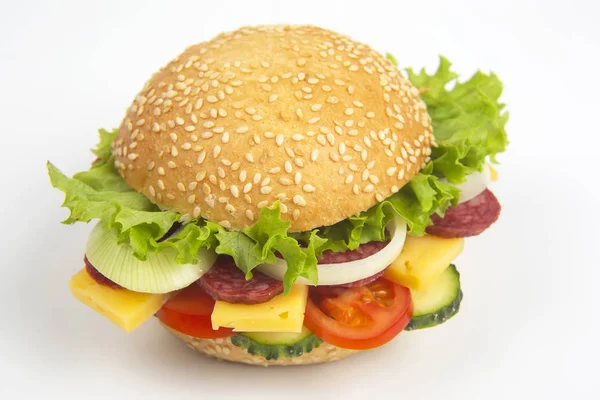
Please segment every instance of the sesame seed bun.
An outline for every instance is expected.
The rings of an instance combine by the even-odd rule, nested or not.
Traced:
[[[333,224],[369,208],[397,191],[416,174],[428,159],[432,137],[431,120],[416,88],[383,56],[366,45],[334,32],[311,26],[258,26],[222,34],[209,41],[191,46],[150,78],[128,109],[113,147],[116,167],[131,187],[147,196],[163,209],[174,210],[191,217],[200,217],[219,223],[229,229],[238,230],[253,223],[262,207],[281,200],[284,219],[291,221],[290,231],[304,231]]]
[[[247,350],[234,345],[229,338],[211,339],[201,339],[186,335],[171,329],[163,324],[164,327],[176,337],[180,339],[191,349],[213,358],[234,362],[268,367],[269,366],[278,365],[282,366],[291,365],[305,365],[331,362],[343,359],[358,352],[358,350],[343,349],[324,342],[318,347],[309,352],[299,356],[290,358],[284,357],[274,360],[268,360],[263,356],[249,354]]]

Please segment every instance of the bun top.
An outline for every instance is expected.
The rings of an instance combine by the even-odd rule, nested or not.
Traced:
[[[254,222],[261,208],[281,200],[282,218],[291,221],[290,231],[304,231],[333,224],[369,208],[397,191],[417,173],[429,159],[433,138],[430,118],[418,92],[385,57],[365,45],[340,34],[313,26],[261,26],[243,28],[190,47],[151,77],[128,109],[113,147],[116,168],[131,187],[147,196],[161,208],[173,210],[194,218],[200,217],[219,223],[229,229],[238,230]]]

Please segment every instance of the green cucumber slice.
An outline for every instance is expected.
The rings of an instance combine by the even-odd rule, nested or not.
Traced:
[[[262,356],[268,360],[276,360],[282,357],[292,358],[310,352],[324,342],[309,331],[305,326],[300,333],[264,333],[260,332],[242,333],[231,337],[231,342],[237,346],[246,349],[249,354]]]
[[[127,243],[119,244],[117,240],[117,231],[113,229],[108,229],[103,222],[99,222],[92,230],[89,236],[86,248],[86,255],[91,264],[103,275],[124,288],[137,292],[159,294],[171,292],[188,286],[197,280],[207,271],[211,268],[217,256],[215,252],[205,249],[201,249],[198,256],[200,261],[196,264],[179,264],[175,262],[176,250],[168,248],[157,253],[149,254],[146,261],[141,261],[134,256],[131,248]]]
[[[460,285],[460,275],[455,266],[451,264],[450,266],[446,268],[435,282],[433,282],[426,292],[411,291],[414,309],[412,319],[404,330],[413,330],[433,327],[443,323],[458,313],[463,295]]]

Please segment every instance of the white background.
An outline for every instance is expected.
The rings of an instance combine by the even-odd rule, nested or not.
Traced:
[[[115,399],[326,398],[457,399],[600,398],[599,367],[599,238],[599,94],[600,34],[596,1],[410,1],[280,1],[195,1],[187,3],[160,1],[152,3],[97,1],[93,2],[3,1],[0,7],[0,196],[2,221],[0,263],[0,399],[39,398]],[[131,100],[151,73],[189,45],[242,25],[274,22],[311,23],[346,33],[384,52],[391,51],[403,66],[436,68],[438,53],[448,56],[466,77],[479,68],[496,71],[505,84],[504,100],[511,111],[508,152],[500,157],[500,180],[492,188],[504,206],[500,221],[482,236],[470,239],[458,261],[465,295],[460,315],[437,329],[402,334],[388,346],[335,364],[294,368],[256,368],[212,361],[191,352],[152,321],[129,336],[70,297],[66,281],[82,266],[83,249],[90,226],[65,226],[58,223],[67,216],[60,193],[50,188],[44,167],[48,158],[69,174],[88,167],[98,128],[117,126]]]

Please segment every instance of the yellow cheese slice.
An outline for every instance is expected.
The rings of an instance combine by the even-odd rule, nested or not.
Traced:
[[[454,238],[450,239],[442,238],[431,235],[426,235],[421,237],[411,236],[407,236],[403,249],[399,257],[385,270],[384,277],[392,281],[400,284],[414,290],[424,291],[448,266],[462,251],[464,247],[464,238]]]
[[[160,309],[167,299],[170,294],[151,294],[134,292],[124,289],[114,289],[107,286],[98,284],[87,272],[84,268],[71,278],[69,285],[73,296],[111,321],[128,333],[134,330],[145,321],[151,317]]]
[[[498,174],[497,170],[492,167],[492,166],[488,164],[490,172],[490,181],[493,182],[497,181],[498,179]]]
[[[301,332],[302,328],[308,292],[307,286],[301,285],[294,285],[288,295],[279,295],[264,303],[250,305],[242,304],[233,304],[221,301],[216,302],[211,318],[213,330],[222,327],[234,328],[235,332]]]

